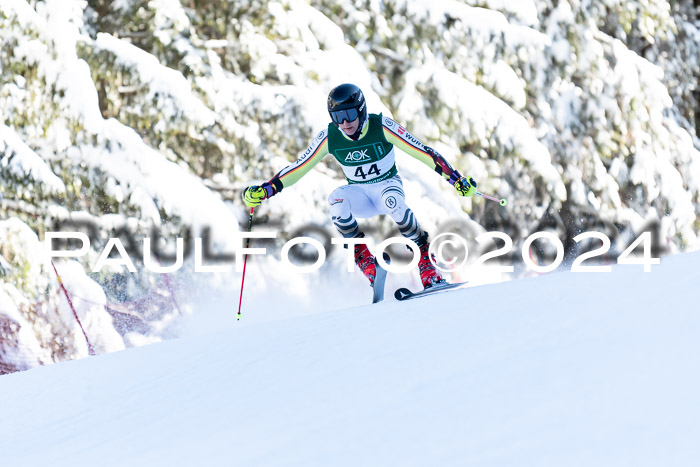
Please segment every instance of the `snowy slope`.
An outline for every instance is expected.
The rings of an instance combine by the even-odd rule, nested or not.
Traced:
[[[640,266],[615,267],[612,274],[561,273],[463,290],[401,304],[396,301],[246,326],[236,325],[234,318],[215,334],[182,339],[44,367],[0,377],[0,450],[3,466],[308,465],[651,466],[691,466],[700,458],[700,371],[700,319],[696,299],[700,252],[667,257],[647,275]]]

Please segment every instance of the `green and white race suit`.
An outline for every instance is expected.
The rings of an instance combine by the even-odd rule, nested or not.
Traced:
[[[442,156],[425,145],[408,131],[389,117],[384,117],[380,114],[370,114],[357,141],[353,141],[332,123],[317,135],[299,159],[278,172],[269,182],[274,186],[276,193],[298,181],[328,154],[332,154],[341,167],[349,184],[363,184],[376,183],[389,179],[397,174],[395,162],[395,147],[424,163],[447,179],[455,171]]]

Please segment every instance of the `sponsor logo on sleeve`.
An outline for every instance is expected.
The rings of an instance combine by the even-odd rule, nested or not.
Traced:
[[[410,133],[404,130],[406,134],[402,134],[403,139],[408,142],[412,144],[415,147],[419,148],[423,148],[424,146],[422,142],[415,137]]]
[[[315,147],[309,147],[300,158],[299,158],[297,162],[302,162],[306,160],[313,152],[315,149]]]
[[[326,135],[326,130],[320,132],[310,146],[306,150],[302,155],[296,162],[298,163],[302,163],[308,159],[320,146],[320,143],[325,139]]]

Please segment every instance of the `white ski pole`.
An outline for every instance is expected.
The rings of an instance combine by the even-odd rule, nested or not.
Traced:
[[[499,199],[489,195],[483,194],[477,191],[476,190],[475,194],[492,201],[498,202],[502,206],[506,206],[507,202],[506,198]]]

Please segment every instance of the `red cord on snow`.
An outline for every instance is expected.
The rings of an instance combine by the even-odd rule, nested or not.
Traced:
[[[74,316],[78,323],[87,343],[89,355],[95,355],[95,350],[90,342],[82,324],[80,320],[70,297],[57,270],[52,260],[51,264],[57,277],[59,285],[63,292],[72,311]]]

